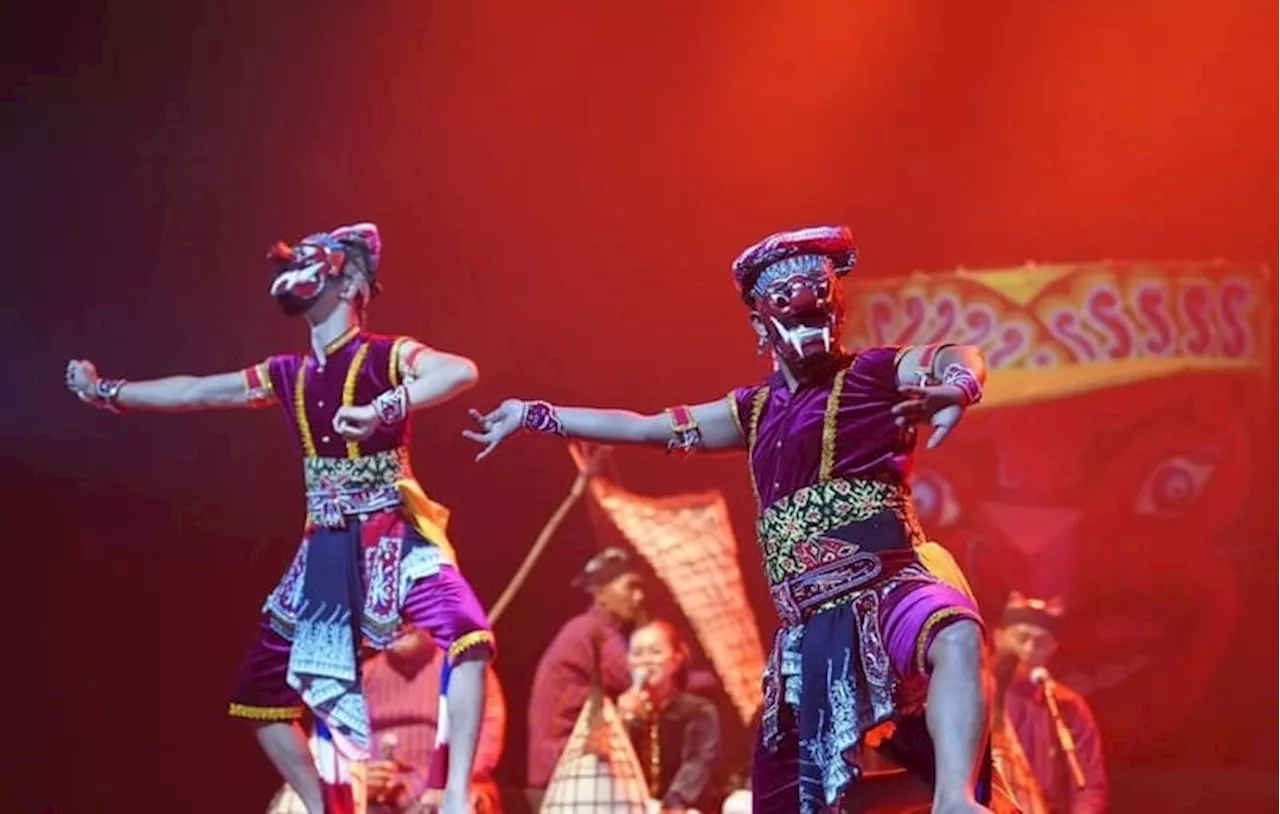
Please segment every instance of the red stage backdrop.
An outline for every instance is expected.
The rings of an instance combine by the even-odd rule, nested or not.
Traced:
[[[1269,369],[1271,315],[1266,305],[1266,269],[1222,263],[1120,263],[1104,262],[849,280],[854,309],[850,340],[854,346],[887,343],[967,342],[983,346],[992,369],[985,403],[942,448],[920,456],[915,488],[926,526],[965,566],[990,618],[995,618],[1010,588],[1068,602],[1059,677],[1090,695],[1114,757],[1181,732],[1221,667],[1238,625],[1242,579],[1235,542],[1257,465],[1270,467],[1271,450],[1255,454],[1267,406],[1263,376]]]

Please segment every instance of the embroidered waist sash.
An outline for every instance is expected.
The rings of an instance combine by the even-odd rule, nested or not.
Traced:
[[[402,481],[413,479],[408,448],[400,448],[355,458],[308,457],[304,459],[304,475],[308,524],[329,528],[342,528],[346,516],[366,514],[401,505],[402,501],[400,486]]]
[[[776,501],[762,511],[757,524],[757,532],[765,564],[766,576],[771,587],[778,587],[796,577],[863,553],[882,555],[894,552],[909,552],[926,539],[916,516],[909,491],[905,485],[881,481],[829,479],[801,489]],[[862,572],[871,567],[870,561],[863,559]]]
[[[775,587],[771,593],[784,623],[775,635],[764,677],[761,732],[765,748],[776,749],[782,736],[782,708],[789,707],[802,754],[807,756],[802,766],[797,810],[806,814],[830,807],[859,775],[855,751],[864,741],[873,746],[892,731],[894,719],[901,713],[913,711],[923,700],[923,687],[900,688],[881,624],[881,610],[908,585],[934,582],[909,550],[879,555],[865,552],[822,566]]]
[[[906,486],[883,481],[827,479],[777,500],[762,512],[757,526],[772,598],[782,624],[775,637],[765,674],[762,728],[766,748],[775,749],[780,737],[781,707],[791,707],[816,774],[803,783],[801,810],[808,810],[810,802],[826,798],[828,805],[857,775],[844,756],[872,732],[893,719],[901,711],[896,682],[880,623],[881,606],[902,586],[932,580],[916,559],[915,547],[926,540],[915,514]]]

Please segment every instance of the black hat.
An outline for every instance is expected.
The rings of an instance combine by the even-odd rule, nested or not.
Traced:
[[[637,570],[632,566],[631,557],[623,548],[609,547],[600,552],[588,561],[580,574],[575,577],[572,583],[574,587],[589,590],[605,585],[622,575]]]
[[[1049,600],[1027,597],[1017,591],[1012,591],[1001,618],[1001,627],[1017,624],[1028,624],[1043,628],[1056,635],[1059,626],[1065,611],[1065,607],[1061,597]]]

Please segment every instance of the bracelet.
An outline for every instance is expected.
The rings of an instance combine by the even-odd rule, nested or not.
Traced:
[[[521,424],[521,428],[533,432],[553,434],[562,437],[567,437],[564,426],[553,405],[545,401],[525,401]]]
[[[122,412],[122,408],[118,404],[120,392],[127,380],[121,379],[99,379],[94,385],[92,396],[94,406],[116,413]]]
[[[671,429],[672,436],[667,442],[667,452],[674,452],[678,451],[686,455],[690,454],[702,448],[703,441],[701,431],[698,423],[687,406],[683,405],[666,409]]]
[[[942,378],[942,384],[958,387],[964,395],[966,402],[965,406],[972,406],[978,404],[983,398],[983,388],[981,383],[969,368],[957,363],[951,363],[944,371]]]
[[[383,392],[372,401],[371,405],[374,409],[379,423],[386,428],[404,422],[409,412],[409,400],[407,388],[403,385],[398,386]]]

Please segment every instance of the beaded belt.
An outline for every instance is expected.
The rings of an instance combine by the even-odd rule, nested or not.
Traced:
[[[327,527],[343,527],[346,516],[370,513],[401,505],[399,482],[412,478],[408,448],[400,448],[356,458],[329,458],[317,457],[304,459],[304,476],[309,524]]]

